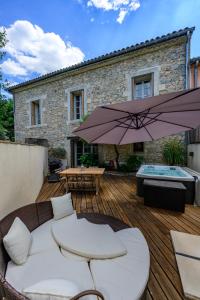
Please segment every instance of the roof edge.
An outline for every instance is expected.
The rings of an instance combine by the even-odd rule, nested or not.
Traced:
[[[195,29],[195,27],[186,27],[186,28],[178,30],[179,31],[174,31],[165,35],[147,40],[144,42],[138,43],[134,45],[129,46],[125,48],[108,53],[104,55],[99,56],[95,58],[84,61],[78,64],[77,64],[48,73],[30,80],[21,83],[7,88],[8,91],[11,92],[19,88],[47,79],[57,75],[63,74],[63,73],[79,69],[87,66],[90,65],[101,62],[114,57],[126,54],[132,52],[164,42],[176,38],[186,35],[187,35],[189,31],[191,35]]]
[[[196,57],[194,57],[190,59],[190,62],[191,64],[197,62],[195,61],[200,61],[200,56]]]

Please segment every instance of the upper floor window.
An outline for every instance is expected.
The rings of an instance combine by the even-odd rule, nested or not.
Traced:
[[[35,100],[37,101],[32,101],[31,104],[31,125],[40,125],[41,123],[41,107],[40,100]]]
[[[135,77],[132,79],[133,97],[133,99],[141,99],[153,96],[153,77],[151,73],[146,75]]]
[[[71,92],[70,99],[70,119],[73,120],[79,120],[83,117],[84,113],[84,91],[82,90],[77,91]]]

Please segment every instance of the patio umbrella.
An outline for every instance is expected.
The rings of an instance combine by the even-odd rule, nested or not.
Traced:
[[[144,100],[135,100],[109,105],[97,107],[94,111],[80,127],[74,131],[75,134],[85,140],[89,143],[121,145],[126,144],[139,142],[150,141],[174,134],[193,129],[200,125],[200,88],[171,93],[161,95],[147,98]]]

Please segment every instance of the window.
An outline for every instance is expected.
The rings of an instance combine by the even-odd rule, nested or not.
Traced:
[[[40,125],[41,123],[41,114],[40,101],[38,100],[34,101],[32,101],[31,104],[31,125]]]
[[[152,74],[148,74],[143,76],[134,77],[132,81],[133,93],[133,99],[139,99],[146,98],[152,96],[153,96],[153,81]]]
[[[142,142],[137,142],[139,143],[134,143],[133,146],[133,151],[136,152],[144,152],[144,143]]]
[[[73,120],[79,120],[83,117],[84,113],[84,91],[82,90],[78,91],[75,91],[71,93],[70,98],[70,119]]]
[[[87,154],[93,154],[95,160],[98,161],[98,145],[96,144],[90,144],[84,143],[80,140],[76,142],[75,143],[75,149],[74,156],[75,166],[80,166],[81,164],[81,163],[80,159],[82,155]]]

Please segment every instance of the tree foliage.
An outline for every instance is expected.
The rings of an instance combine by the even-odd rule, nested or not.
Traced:
[[[3,93],[3,91],[5,88],[5,83],[3,82],[1,70],[0,71],[0,139],[8,139],[13,140],[14,138],[14,115],[13,110],[14,112],[13,105],[13,100],[11,99],[7,99]],[[3,50],[6,44],[6,34],[5,30],[1,31],[0,32],[0,59],[1,61],[4,54],[5,54]]]

